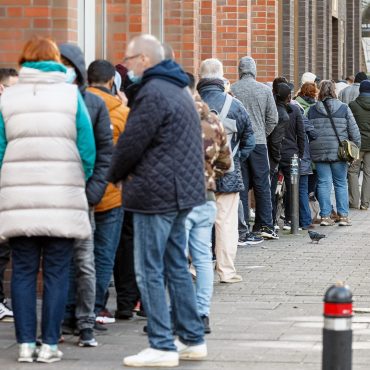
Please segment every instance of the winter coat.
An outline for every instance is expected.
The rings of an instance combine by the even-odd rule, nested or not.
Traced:
[[[349,104],[349,106],[353,114],[360,131],[361,137],[361,151],[370,151],[370,96],[362,96],[360,95],[357,99]]]
[[[20,71],[18,84],[6,89],[1,99],[0,130],[0,238],[41,236],[85,239],[91,235],[91,228],[88,216],[88,205],[85,192],[85,182],[91,175],[94,167],[95,147],[92,126],[86,107],[78,91],[77,87],[66,83],[65,67],[57,62],[25,62]]]
[[[340,91],[338,98],[338,99],[344,103],[348,104],[353,101],[359,96],[360,92],[359,93],[360,83],[355,83],[347,87]]]
[[[233,151],[238,143],[240,143],[238,149],[234,156],[234,171],[228,172],[221,178],[217,180],[217,192],[226,193],[238,192],[244,190],[244,186],[241,171],[240,161],[245,161],[248,157],[250,153],[254,148],[255,144],[255,140],[253,132],[252,125],[247,112],[239,100],[233,98],[227,118],[236,120],[237,135],[233,135],[231,142],[231,151]],[[221,113],[226,97],[224,90],[223,82],[221,80],[203,79],[199,81],[197,88],[201,97],[208,105],[211,110],[216,112]]]
[[[296,154],[300,158],[302,158],[304,153],[305,137],[304,127],[303,123],[302,116],[300,109],[297,105],[293,104],[289,104],[288,107],[289,119],[289,123],[286,127],[284,138],[282,143],[280,164],[283,166],[290,166],[291,158]]]
[[[275,172],[281,159],[281,150],[283,139],[284,141],[286,127],[289,125],[290,120],[286,105],[282,102],[278,102],[277,104],[278,118],[279,116],[278,123],[274,129],[267,139],[268,152],[269,156],[270,168],[273,174]]]
[[[128,108],[122,104],[121,100],[110,93],[108,89],[96,87],[90,87],[86,90],[102,98],[108,110],[112,126],[111,127],[113,135],[113,142],[116,144],[120,135],[123,133],[129,112]],[[122,206],[122,201],[121,190],[113,184],[109,183],[102,199],[99,204],[95,208],[95,212],[101,212]]]
[[[96,161],[94,171],[86,186],[86,192],[88,201],[90,206],[95,206],[100,202],[105,192],[108,183],[106,177],[109,167],[111,159],[113,147],[111,124],[108,112],[104,102],[101,98],[87,91],[86,86],[87,77],[84,56],[82,52],[77,46],[70,44],[61,44],[59,47],[62,56],[65,58],[75,67],[79,89],[83,97],[89,113],[93,127],[96,146]]]
[[[249,57],[249,63],[246,63],[247,67],[243,69],[240,74],[241,74],[240,80],[231,85],[231,90],[236,98],[240,100],[246,109],[250,117],[255,137],[256,144],[266,144],[266,137],[270,135],[278,121],[278,114],[271,88],[261,83],[256,81],[256,65],[253,59]]]
[[[153,214],[185,210],[203,204],[206,198],[203,148],[200,119],[190,92],[186,87],[189,82],[188,77],[174,61],[166,60],[145,71],[130,112],[125,130],[120,137],[116,146],[108,176],[108,180],[113,183],[123,181],[123,209],[135,212]]]
[[[313,162],[334,162],[339,161],[338,154],[339,143],[336,136],[329,119],[323,103],[320,101],[311,107],[308,113],[308,119],[311,121],[318,136],[317,139],[310,142],[311,157]],[[358,127],[351,111],[347,105],[342,103],[337,99],[325,99],[328,105],[333,118],[334,123],[338,133],[340,140],[348,139],[352,141],[360,147],[361,141],[360,133]]]

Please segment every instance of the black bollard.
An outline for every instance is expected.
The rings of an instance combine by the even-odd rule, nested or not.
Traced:
[[[299,168],[298,157],[295,153],[291,160],[291,166],[290,170],[291,176],[291,197],[290,201],[291,211],[291,234],[298,234],[299,224]]]
[[[352,323],[352,294],[348,286],[342,283],[338,283],[329,288],[325,294],[324,303],[324,318],[323,343],[322,370],[352,370],[352,331],[351,327]]]

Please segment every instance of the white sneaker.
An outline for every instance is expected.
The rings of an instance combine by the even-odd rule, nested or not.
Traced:
[[[241,282],[243,281],[243,279],[241,275],[235,274],[232,278],[220,280],[220,283],[227,283],[231,284]]]
[[[253,209],[251,208],[250,207],[249,214],[249,218],[251,221],[255,219],[255,213]]]
[[[47,363],[51,363],[56,362],[61,360],[63,356],[63,353],[59,350],[58,349],[54,350],[51,349],[50,345],[46,344],[42,344],[40,351],[37,358],[37,362]]]
[[[14,322],[14,320],[13,311],[7,305],[7,303],[5,299],[3,302],[0,302],[0,321],[3,322]]]
[[[123,365],[131,367],[174,367],[179,365],[179,354],[176,352],[159,350],[151,348],[147,348],[136,355],[125,357],[123,360]]]
[[[207,355],[207,347],[206,343],[205,343],[198,345],[189,346],[182,343],[180,340],[176,339],[175,341],[175,345],[177,348],[180,358],[180,359],[185,360],[200,360],[204,359]]]
[[[37,357],[36,346],[29,343],[23,343],[19,345],[19,353],[18,362],[25,362],[32,363],[36,358]]]

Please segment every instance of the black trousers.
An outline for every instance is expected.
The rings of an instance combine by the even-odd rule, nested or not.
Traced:
[[[117,295],[117,311],[131,311],[135,306],[140,297],[140,293],[136,281],[134,266],[134,243],[133,216],[132,212],[125,211],[125,215],[121,235],[120,242],[116,252],[114,271],[114,275],[115,287]]]
[[[3,243],[1,244],[0,245],[0,302],[3,302],[5,298],[4,285],[4,276],[7,265],[10,259],[10,247],[8,243]]]

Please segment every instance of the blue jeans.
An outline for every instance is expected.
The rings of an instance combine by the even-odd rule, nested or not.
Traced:
[[[213,270],[212,256],[210,244],[211,240],[212,229],[215,222],[217,209],[215,201],[209,201],[205,204],[194,208],[189,214],[186,220],[186,227],[189,252],[196,271],[196,293],[198,313],[202,316],[209,316],[210,306],[213,291],[214,269]]]
[[[332,205],[330,197],[332,185],[334,185],[335,196],[336,200],[336,206],[338,214],[345,217],[348,216],[348,211],[349,207],[348,198],[347,173],[348,167],[347,163],[338,161],[329,163],[323,162],[316,163],[317,179],[317,192],[321,211],[320,212],[321,217],[329,217],[332,210]]]
[[[165,285],[167,284],[171,302],[172,316],[179,339],[186,345],[196,345],[204,342],[204,326],[197,311],[195,294],[188,268],[187,258],[185,253],[186,245],[186,236],[185,221],[189,211],[175,211],[161,214],[150,214],[134,213],[134,258],[136,278],[141,295],[142,302],[148,318],[148,325],[147,325],[150,347],[161,350],[176,351],[171,325],[171,319],[166,299],[166,292]]]
[[[51,345],[57,344],[60,336],[60,328],[67,298],[69,267],[72,255],[74,239],[47,237],[16,237],[9,240],[12,251],[12,281],[11,286],[12,304],[15,320],[16,337],[18,343],[29,343],[36,342],[37,323],[36,302],[37,276],[42,255],[43,291],[42,318],[42,342]]]
[[[116,252],[120,237],[123,220],[123,210],[121,206],[107,211],[95,213],[94,251],[95,259],[96,281],[95,314],[97,314],[105,308],[105,296],[109,286],[113,270]]]
[[[306,227],[312,224],[312,223],[311,213],[309,205],[308,188],[308,175],[301,175],[299,179],[299,223],[301,227]]]
[[[243,203],[245,220],[247,225],[249,224],[248,192],[250,188],[254,188],[255,204],[256,202],[255,223],[253,229],[255,231],[259,231],[262,226],[273,227],[271,194],[270,173],[270,168],[267,148],[267,144],[257,144],[254,149],[250,154],[247,161],[241,163],[242,173],[245,190],[240,192],[240,197]]]

